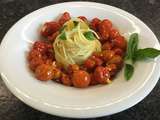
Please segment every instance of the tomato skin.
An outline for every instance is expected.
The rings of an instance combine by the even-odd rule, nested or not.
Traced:
[[[60,79],[64,85],[71,86],[72,84],[72,82],[68,75],[63,73]]]
[[[120,36],[120,34],[118,30],[113,28],[110,30],[110,38],[113,39],[117,37],[118,36]]]
[[[45,37],[47,37],[51,35],[55,32],[57,32],[60,28],[60,24],[54,21],[50,21],[52,22],[47,22],[42,26],[41,31],[41,35]]]
[[[123,60],[121,56],[117,55],[114,55],[108,62],[108,64],[115,64],[119,70],[121,68],[123,64]]]
[[[92,72],[90,75],[91,82],[90,80],[90,85],[97,85],[98,83],[95,79],[94,74]]]
[[[43,59],[38,57],[35,57],[29,61],[29,68],[33,71],[35,71],[38,66],[44,63]]]
[[[110,74],[110,76],[113,76],[117,73],[118,69],[116,65],[117,64],[110,64],[105,67],[108,69],[108,70]]]
[[[47,39],[51,42],[53,43],[56,38],[59,34],[59,31],[58,31],[54,33],[50,36],[49,35]]]
[[[42,54],[48,50],[49,49],[53,49],[53,46],[50,44],[44,41],[38,40],[40,41],[36,41],[33,45],[33,49],[40,51]]]
[[[79,70],[79,66],[76,64],[70,64],[68,67],[68,72],[69,74],[73,74],[74,71],[78,71]]]
[[[93,55],[90,57],[95,63],[95,66],[99,66],[103,64],[103,62],[100,58]]]
[[[46,64],[42,64],[40,65],[36,68],[35,73],[37,79],[43,81],[51,80],[52,79],[56,79],[60,77],[60,71],[53,66],[51,65]]]
[[[103,56],[103,60],[106,62],[108,62],[115,54],[115,52],[111,50],[105,50],[103,51],[102,52]]]
[[[79,16],[78,18],[82,20],[87,23],[88,23],[88,21],[86,17],[84,16]]]
[[[102,41],[107,41],[109,39],[110,33],[110,29],[112,28],[112,24],[110,20],[106,19],[102,20],[104,21],[101,21],[98,27],[98,30],[100,34],[101,40]]]
[[[124,56],[124,51],[122,49],[118,48],[114,48],[113,51],[114,51],[116,55]]]
[[[42,55],[40,51],[33,49],[30,51],[29,52],[27,57],[28,61],[30,61],[36,57],[38,58],[42,58]]]
[[[101,84],[107,84],[110,77],[110,75],[108,69],[104,68],[106,67],[99,66],[97,67],[96,68],[94,72],[94,76],[96,81]]]
[[[98,31],[98,27],[101,21],[101,20],[97,18],[93,18],[95,19],[92,19],[91,24],[91,28],[96,31]]]
[[[96,64],[95,61],[89,58],[90,59],[85,60],[84,65],[87,69],[91,69],[95,67]]]
[[[90,80],[90,76],[86,71],[80,70],[79,71],[75,71],[72,76],[72,80],[74,87],[83,88],[88,87],[90,83],[91,79]]]
[[[112,23],[109,19],[105,19],[99,24],[103,25],[103,29],[109,29],[109,31],[112,27]]]
[[[113,48],[113,44],[109,42],[107,42],[102,45],[102,50],[111,50]]]
[[[70,14],[68,12],[64,12],[60,18],[58,22],[61,26],[67,21],[71,19]]]
[[[124,50],[126,50],[127,44],[127,43],[124,37],[122,36],[117,36],[116,38],[112,40],[112,42],[114,45],[115,46]]]

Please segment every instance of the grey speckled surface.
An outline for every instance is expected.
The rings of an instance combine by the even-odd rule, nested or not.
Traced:
[[[6,87],[1,79],[0,80],[0,120],[64,120],[62,119],[67,120],[67,118],[62,118],[54,116],[49,115],[38,111],[26,105],[19,100],[14,96],[11,93]],[[61,2],[68,1],[72,1],[70,0],[0,0],[0,42],[5,34],[14,23],[27,14],[39,8],[49,5]],[[160,0],[89,0],[107,4],[118,7],[131,13],[139,18],[147,24],[153,31],[156,35],[159,40],[160,40]],[[158,83],[151,93],[142,101],[140,103],[129,109],[111,116],[102,117],[100,118],[95,118],[91,120],[148,120],[160,120],[160,80]]]

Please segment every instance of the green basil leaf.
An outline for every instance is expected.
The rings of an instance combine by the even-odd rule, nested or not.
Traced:
[[[79,23],[78,21],[73,21],[74,25],[75,28]]]
[[[90,40],[94,40],[95,38],[94,34],[90,31],[86,32],[82,34],[86,37],[86,39]]]
[[[134,33],[130,36],[127,48],[127,54],[125,58],[127,60],[131,60],[133,63],[135,61],[134,56],[134,55],[138,48],[138,41],[139,43],[138,34],[136,33]]]
[[[66,40],[66,33],[65,32],[61,33],[62,34],[58,37],[62,40]]]
[[[132,76],[134,72],[134,67],[133,66],[129,64],[125,64],[125,68],[124,75],[126,80],[130,80],[130,79]]]
[[[135,56],[134,56],[136,60],[144,60],[148,58],[154,58],[160,55],[160,50],[153,48],[145,48],[143,49],[138,49],[140,50],[136,51]]]
[[[61,27],[59,31],[61,34],[67,26],[65,25]]]

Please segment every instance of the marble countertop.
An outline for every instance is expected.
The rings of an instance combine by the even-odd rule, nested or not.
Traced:
[[[70,118],[63,118],[46,114],[36,110],[28,106],[23,103],[12,94],[6,87],[0,77],[0,120],[67,120]],[[160,0],[86,0],[89,1],[93,1],[110,5],[118,7],[131,13],[139,18],[147,24],[155,34],[160,41]],[[61,2],[69,1],[73,1],[71,0],[0,0],[0,41],[1,41],[5,34],[14,23],[27,14],[35,10],[45,6]],[[156,86],[150,94],[142,101],[136,105],[129,109],[119,113],[109,116],[98,118],[92,118],[92,120],[160,120],[160,81],[159,81]]]

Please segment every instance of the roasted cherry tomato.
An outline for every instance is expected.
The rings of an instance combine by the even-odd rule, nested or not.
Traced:
[[[110,60],[115,54],[115,52],[111,50],[105,50],[103,51],[102,52],[103,56],[103,60],[106,62]]]
[[[91,82],[90,80],[90,85],[97,85],[98,83],[98,81],[96,81],[93,73],[91,73],[90,76]]]
[[[108,70],[110,74],[110,76],[114,76],[117,72],[117,68],[116,64],[110,64],[105,67],[108,69]]]
[[[59,34],[59,31],[58,31],[54,33],[50,36],[49,35],[47,39],[51,42],[53,43],[56,38]]]
[[[76,64],[70,64],[68,67],[67,71],[70,75],[71,74],[75,71],[78,71],[79,70],[79,66]]]
[[[112,26],[112,22],[110,20],[106,19],[104,19],[100,24],[100,26],[101,24],[103,29],[107,29],[111,30]]]
[[[127,44],[127,43],[124,37],[122,36],[116,36],[118,37],[114,37],[116,38],[112,40],[113,45],[124,50],[126,50]]]
[[[96,64],[95,61],[89,58],[86,60],[85,59],[84,65],[87,69],[91,69],[95,67]]]
[[[95,19],[92,19],[91,24],[91,28],[96,31],[98,31],[98,27],[101,21],[101,20],[97,18],[93,18]]]
[[[29,52],[27,59],[29,60],[29,61],[35,58],[42,58],[42,55],[40,51],[33,49]]]
[[[113,44],[109,42],[107,42],[102,45],[102,50],[111,50],[113,48]]]
[[[91,79],[90,81],[90,76],[87,72],[82,70],[77,70],[79,71],[75,71],[72,76],[72,81],[74,86],[79,88],[83,88],[88,87],[88,84],[89,86]]]
[[[60,28],[60,24],[56,22],[52,21],[53,22],[47,22],[42,26],[41,31],[41,35],[45,37],[47,37],[51,35],[55,32],[57,32]]]
[[[68,12],[64,12],[60,18],[59,21],[58,21],[61,26],[67,21],[71,19],[70,14]]]
[[[114,55],[108,62],[108,64],[116,64],[117,68],[121,68],[123,64],[123,60],[121,56],[117,55]]]
[[[77,18],[79,18],[85,22],[88,23],[88,21],[86,17],[84,16],[80,16]]]
[[[60,79],[64,85],[71,86],[72,84],[72,82],[68,75],[63,73]]]
[[[118,36],[120,36],[119,31],[116,29],[112,28],[110,31],[110,38],[113,39],[117,37]]]
[[[96,67],[96,68],[94,72],[94,76],[96,81],[101,84],[107,84],[110,78],[110,75],[108,69],[104,67],[100,66]]]
[[[113,51],[114,51],[116,55],[124,56],[124,51],[122,49],[118,48],[114,48]]]
[[[103,62],[100,58],[93,55],[90,57],[93,61],[94,61],[96,66],[99,66],[103,64]]]
[[[36,78],[43,81],[54,79],[56,79],[60,77],[60,71],[58,69],[51,65],[46,64],[42,64],[38,66],[35,71]]]
[[[35,71],[38,66],[44,63],[44,60],[43,59],[38,57],[35,57],[29,61],[29,66],[32,71]]]

